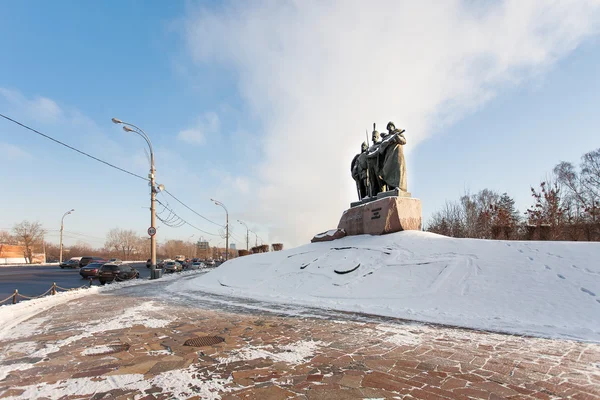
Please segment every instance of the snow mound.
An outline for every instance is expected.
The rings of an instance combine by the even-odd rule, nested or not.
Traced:
[[[293,303],[435,323],[510,333],[600,342],[600,243],[572,242],[499,241],[451,238],[424,232],[406,231],[383,236],[351,236],[331,242],[312,243],[290,250],[248,256],[235,259],[206,274],[193,279],[173,283],[170,289],[185,290],[199,290],[266,301]]]

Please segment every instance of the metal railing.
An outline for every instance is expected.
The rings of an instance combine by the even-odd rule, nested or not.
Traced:
[[[82,289],[84,288],[88,288],[92,286],[92,278],[89,279],[89,284],[83,285],[79,287],[73,288],[64,288],[54,283],[52,285],[48,290],[40,295],[36,296],[26,296],[18,292],[18,289],[15,289],[14,293],[5,299],[0,301],[0,305],[5,303],[12,299],[12,304],[17,304],[19,297],[24,299],[29,300],[40,298],[49,295],[55,295],[61,291],[64,292]]]

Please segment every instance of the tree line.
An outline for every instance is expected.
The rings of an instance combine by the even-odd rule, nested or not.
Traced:
[[[132,260],[145,260],[150,258],[150,238],[140,236],[135,230],[114,228],[107,233],[103,247],[95,248],[82,241],[78,241],[75,245],[67,246],[63,245],[63,260],[67,260],[72,257],[99,256],[106,258],[118,258],[125,261]],[[27,263],[32,263],[33,253],[41,253],[45,251],[46,259],[53,261],[59,259],[60,251],[60,245],[44,241],[44,236],[47,232],[39,222],[22,221],[14,226],[11,233],[4,231],[0,231],[0,244],[15,245],[24,247],[24,257]],[[178,255],[184,255],[191,258],[195,257],[219,259],[224,253],[225,249],[213,247],[201,251],[197,243],[181,240],[169,240],[162,243],[157,243],[157,258],[162,259],[173,258]],[[249,253],[244,250],[244,255],[269,251],[269,245],[253,247]],[[283,244],[273,244],[273,251],[283,250]],[[230,258],[240,255],[237,251],[229,249]]]
[[[600,241],[600,148],[584,154],[578,166],[564,161],[557,164],[552,171],[551,177],[540,182],[539,187],[531,187],[532,205],[522,214],[516,209],[514,199],[506,193],[501,193],[488,189],[484,189],[474,194],[465,193],[458,201],[446,201],[444,206],[433,214],[425,230],[443,235],[460,238],[538,240]]]

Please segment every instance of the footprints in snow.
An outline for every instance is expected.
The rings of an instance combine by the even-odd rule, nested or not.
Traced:
[[[589,295],[593,297],[596,297],[596,293],[586,288],[582,287],[579,287],[580,291]],[[600,275],[600,273],[598,273],[589,269],[590,268],[585,268],[585,272],[589,274],[596,275]],[[559,279],[563,280],[567,280],[567,279],[564,275],[560,274],[557,273],[556,275]],[[570,264],[572,268],[580,271],[583,269],[574,264]],[[549,265],[545,264],[544,265],[545,269],[548,270],[552,270],[552,269]],[[549,255],[561,258],[563,257],[557,256],[549,253],[546,255]],[[535,260],[531,257],[527,257],[530,261],[534,261]],[[596,299],[596,303],[597,301],[600,305],[600,299]],[[519,251],[522,253],[521,249]]]
[[[596,295],[596,294],[588,289],[581,287],[580,290],[585,293],[586,293],[591,296],[595,297]]]

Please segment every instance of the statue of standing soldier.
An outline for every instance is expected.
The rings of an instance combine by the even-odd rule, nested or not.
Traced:
[[[394,122],[389,122],[386,127],[388,132],[381,135],[381,140],[374,123],[372,135],[372,145],[366,150],[366,142],[363,143],[361,154],[356,155],[352,162],[351,167],[352,176],[356,181],[359,194],[359,199],[366,197],[376,197],[379,192],[398,189],[407,193],[406,163],[403,151],[403,147],[406,143],[406,139],[404,135],[405,130],[396,128]]]
[[[384,155],[383,165],[381,173],[383,180],[387,186],[387,190],[391,190],[398,189],[404,192],[407,192],[406,169],[406,163],[403,151],[403,147],[406,143],[406,139],[403,134],[405,130],[396,128],[393,122],[389,122],[386,128],[388,132],[383,139],[379,149]]]
[[[381,143],[379,132],[375,128],[375,123],[374,125],[374,129],[372,133],[372,144],[368,150],[367,157],[369,184],[370,192],[368,197],[373,197],[383,190],[384,183],[381,177],[381,171],[383,164],[383,155],[378,151]]]
[[[367,155],[368,147],[367,142],[363,142],[361,146],[361,153],[356,155],[351,163],[351,171],[353,179],[356,181],[358,196],[359,194],[359,201],[368,196],[367,195],[367,190],[368,186],[367,175]]]

